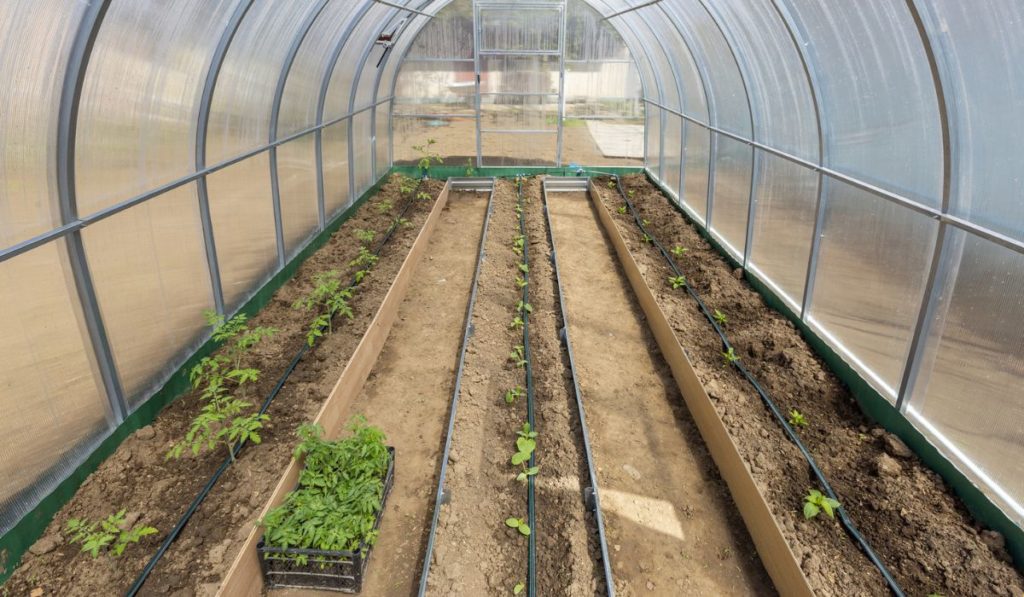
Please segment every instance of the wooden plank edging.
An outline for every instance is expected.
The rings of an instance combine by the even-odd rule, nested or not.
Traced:
[[[425,251],[450,192],[450,183],[446,183],[405,259],[388,292],[345,368],[314,420],[324,428],[326,438],[336,437],[341,431],[348,408],[361,391],[385,343],[410,284],[417,264]],[[263,589],[263,581],[256,549],[261,532],[260,527],[254,525],[217,592],[217,597],[236,597],[260,595]],[[273,508],[280,504],[297,483],[301,464],[293,458],[289,463],[268,502],[259,514],[260,520]]]
[[[726,482],[763,563],[775,586],[781,595],[809,596],[813,593],[796,557],[785,538],[764,497],[759,491],[738,450],[694,370],[666,316],[658,304],[652,291],[647,284],[608,211],[596,193],[596,189],[591,180],[588,194],[608,235],[660,349],[670,368],[687,406],[723,478]]]

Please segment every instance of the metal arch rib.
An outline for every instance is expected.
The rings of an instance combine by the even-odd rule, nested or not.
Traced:
[[[227,52],[245,16],[255,0],[240,0],[223,33],[212,57],[207,73],[197,115],[197,121],[195,145],[195,169],[198,173],[206,168],[207,139],[212,101],[221,69]],[[209,196],[206,176],[200,176],[197,180],[197,191],[204,243],[215,307],[218,314],[224,315],[226,310],[209,204]]]
[[[78,220],[75,172],[75,158],[77,135],[77,125],[82,89],[91,53],[110,4],[110,0],[100,0],[87,6],[74,38],[63,80],[58,115],[56,169],[61,224],[66,225]],[[119,424],[127,417],[128,408],[100,310],[79,228],[66,235],[68,258],[89,337],[114,421]]]

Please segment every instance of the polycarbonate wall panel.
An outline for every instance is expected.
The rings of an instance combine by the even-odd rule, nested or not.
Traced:
[[[759,155],[759,174],[755,191],[756,197],[752,243],[750,250],[750,265],[761,277],[769,279],[790,305],[798,310],[802,300],[816,215],[818,175],[805,167],[762,151]]]
[[[329,120],[350,114],[350,106],[355,109],[365,107],[370,101],[350,103],[358,91],[354,85],[357,68],[368,45],[373,43],[375,36],[392,9],[384,5],[374,3],[355,27],[337,62],[329,84],[324,119]],[[372,62],[367,61],[364,70],[376,71],[374,66],[381,50],[377,48]]]
[[[705,128],[686,122],[685,127],[685,150],[683,164],[683,187],[682,200],[688,207],[696,213],[702,224],[706,218],[709,175],[709,157],[711,133]]]
[[[442,58],[459,58],[472,60],[474,56],[473,35],[473,9],[472,0],[455,0],[448,4],[424,25],[414,40],[408,54],[409,60],[419,57]],[[417,30],[411,29],[410,33]]]
[[[353,166],[355,186],[355,197],[359,196],[373,184],[372,167],[373,155],[371,141],[372,129],[370,125],[371,110],[364,110],[352,118],[352,140],[354,152],[354,162]]]
[[[229,311],[236,309],[271,273],[277,263],[277,251],[272,200],[270,186],[269,161],[267,153],[262,153],[209,175],[207,179],[211,216],[217,247],[225,304]]]
[[[377,105],[375,120],[376,125],[375,136],[375,171],[377,177],[383,176],[390,167],[389,158],[390,130],[389,122],[390,102]]]
[[[889,399],[894,399],[902,374],[923,294],[936,235],[937,224],[934,220],[836,180],[826,179],[827,204],[815,282],[808,319],[823,330],[830,341]]]
[[[483,165],[488,166],[555,166],[557,150],[557,135],[546,133],[483,133],[482,138],[482,147]]]
[[[325,213],[329,219],[338,212],[348,206],[350,202],[349,195],[348,148],[348,132],[349,122],[345,120],[324,128],[322,136],[325,204]]]
[[[221,69],[211,106],[208,137],[207,162],[214,163],[228,159],[267,143],[269,139],[269,120],[278,79],[290,47],[315,0],[257,0],[248,11],[232,41]]]
[[[934,0],[921,4],[922,12],[930,17],[934,43],[941,59],[947,61],[953,79],[943,81],[947,95],[956,99],[952,104],[953,133],[957,146],[954,194],[951,203],[952,213],[1020,240],[1024,239],[1024,188],[1020,176],[1024,169],[1024,154],[1021,150],[1021,140],[1024,136],[1024,42],[1020,27],[1024,20],[1024,4],[1016,0],[990,0],[980,4],[955,0]]]
[[[569,0],[566,4],[566,21],[565,60],[570,61],[594,61],[617,60],[631,61],[630,53],[612,24],[587,3],[580,0]]]
[[[313,24],[301,45],[289,72],[282,100],[278,126],[278,137],[284,137],[306,129],[316,124],[316,111],[328,61],[336,48],[344,31],[355,14],[351,2],[344,0],[330,0]]]
[[[681,118],[677,115],[665,111],[665,125],[663,149],[663,182],[678,194],[680,189],[680,168],[682,137],[682,131]]]
[[[656,173],[659,171],[660,153],[661,110],[653,105],[648,105],[646,111],[646,155],[645,160],[646,166]]]
[[[475,74],[473,61],[421,61],[407,60],[400,69],[395,90],[395,114],[475,114]]]
[[[527,6],[516,8],[492,8],[480,2],[481,24],[480,51],[540,51],[557,52],[560,48],[559,39],[561,11],[544,8],[534,8]]]
[[[513,93],[534,93],[557,94],[559,86],[559,72],[561,61],[559,56],[543,55],[489,55],[480,57],[480,93],[502,92]]]
[[[726,243],[726,248],[732,251],[736,257],[744,255],[751,186],[753,152],[752,147],[716,133],[717,153],[711,221],[712,228]]]
[[[132,407],[140,405],[158,385],[162,384],[196,346],[205,326],[202,310],[214,308],[203,242],[195,184],[189,184],[142,203],[85,229],[82,236],[104,323],[123,387]]]
[[[933,436],[939,436],[939,447],[948,452],[951,446],[973,462],[977,469],[969,472],[974,478],[993,483],[1001,489],[1000,501],[1019,525],[1024,519],[1024,510],[1020,501],[1024,493],[1024,462],[1020,457],[1020,448],[1024,441],[1024,405],[1018,392],[1024,385],[1024,304],[1019,300],[1024,294],[1024,256],[957,229],[949,229],[948,251],[944,255],[953,270],[945,285],[938,289],[940,299],[935,309],[908,413],[922,421]]]
[[[826,164],[841,171],[936,207],[940,205],[942,185],[942,140],[937,100],[925,51],[906,3],[889,0],[860,0],[856,2],[823,3],[818,0],[783,0],[792,7],[798,26],[810,41],[805,49],[816,68],[823,111],[827,125],[825,139],[828,150]]]
[[[460,165],[467,159],[474,159],[477,153],[476,140],[476,117],[449,118],[433,117],[426,118],[400,116],[396,114],[392,121],[393,147],[393,157],[396,164],[413,165],[423,156],[412,147],[424,145],[428,139],[435,139],[433,150],[444,157],[447,163]]]
[[[75,452],[74,448],[90,441],[109,429],[108,422],[111,418],[98,373],[94,372],[90,347],[71,276],[64,241],[57,240],[9,260],[0,262],[0,357],[5,365],[0,370],[0,413],[0,437],[4,438],[0,454],[0,473],[5,481],[0,485],[0,532],[6,532],[48,491],[77,465],[85,451]],[[40,476],[52,468],[53,479],[40,484]]]
[[[483,131],[494,130],[547,130],[558,132],[558,96],[518,95],[482,95],[481,100],[480,124]]]
[[[59,107],[62,78],[55,74],[64,72],[70,47],[85,5],[64,0],[39,0],[32,2],[0,2],[0,80],[7,82],[0,89],[0,186],[0,248],[5,248],[44,232],[60,224],[54,168],[57,138],[54,131]]]
[[[285,244],[286,258],[290,258],[297,253],[309,238],[317,232],[319,223],[315,163],[314,134],[308,134],[277,147],[277,162],[282,221]]]
[[[199,101],[211,57],[233,9],[233,2],[212,3],[205,0],[185,0],[175,3],[174,10],[166,10],[166,6],[135,0],[114,0],[105,16],[92,52],[84,83],[77,126],[76,165],[78,213],[85,215],[195,171],[195,131]]]

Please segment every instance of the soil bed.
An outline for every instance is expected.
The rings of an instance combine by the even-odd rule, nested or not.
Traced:
[[[799,409],[810,424],[799,432],[851,517],[908,595],[1021,594],[1024,579],[1009,563],[1002,537],[977,525],[949,488],[896,438],[875,425],[862,414],[851,395],[803,339],[793,324],[767,306],[757,293],[642,174],[623,178],[624,188],[635,192],[633,200],[653,235],[667,248],[679,245],[689,251],[676,262],[710,309],[718,309],[728,316],[727,332],[742,360],[783,410]],[[756,393],[733,367],[723,367],[720,340],[684,290],[672,290],[667,280],[672,274],[654,245],[644,242],[630,215],[616,211],[624,204],[616,190],[607,188],[608,179],[596,180],[598,195],[612,214],[635,260],[674,328],[700,378],[798,558],[813,589],[820,594],[882,595],[888,592],[880,575],[838,524],[822,516],[806,521],[801,513],[803,497],[815,485],[802,457],[762,404]]]
[[[183,436],[199,408],[197,394],[188,394],[169,405],[151,426],[142,429],[128,439],[89,477],[69,503],[55,516],[39,545],[52,541],[56,547],[38,555],[28,555],[3,588],[16,595],[26,595],[39,587],[45,595],[78,595],[124,593],[227,453],[222,450],[165,462],[166,451]],[[410,225],[400,227],[385,248],[371,274],[360,284],[350,304],[356,314],[352,321],[335,322],[335,332],[321,340],[300,362],[268,410],[271,419],[262,432],[262,445],[247,447],[219,481],[150,576],[140,594],[212,595],[277,481],[279,472],[287,465],[296,441],[295,428],[315,415],[343,369],[379,305],[434,202],[416,201],[406,215]],[[323,247],[307,259],[294,276],[251,321],[252,325],[273,326],[280,331],[250,353],[251,366],[261,370],[260,381],[250,389],[248,399],[260,403],[277,382],[305,338],[308,316],[291,308],[294,301],[312,288],[312,276],[331,269],[351,274],[349,263],[360,250],[354,232],[358,229],[376,230],[378,241],[404,205],[396,180],[391,180],[341,227]],[[91,558],[63,540],[61,530],[70,517],[102,518],[123,507],[131,517],[160,531],[128,549],[121,558]],[[444,183],[428,180],[423,189],[436,198]],[[385,213],[376,207],[386,200],[395,207]]]

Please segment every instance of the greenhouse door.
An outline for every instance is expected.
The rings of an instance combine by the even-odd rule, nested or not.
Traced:
[[[564,80],[563,57],[565,25],[565,2],[504,3],[479,1],[474,2],[475,67],[477,78],[477,153],[479,166],[513,166],[517,165],[560,166],[562,147],[562,118],[564,111]]]

